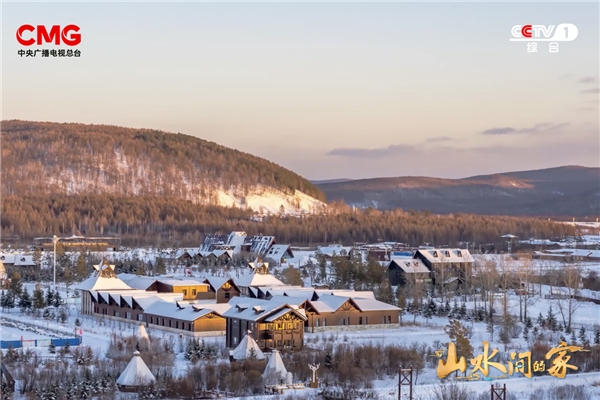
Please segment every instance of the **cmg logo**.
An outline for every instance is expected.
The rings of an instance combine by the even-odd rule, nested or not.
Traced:
[[[17,41],[24,46],[30,46],[34,44],[41,45],[45,43],[53,43],[60,46],[61,42],[68,46],[75,46],[81,43],[81,34],[79,33],[80,29],[77,25],[70,24],[61,29],[59,25],[53,25],[49,30],[43,25],[39,25],[36,27],[26,24],[18,27],[16,34]]]

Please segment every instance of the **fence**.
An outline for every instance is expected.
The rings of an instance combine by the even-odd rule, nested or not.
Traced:
[[[66,345],[67,343],[71,346],[77,346],[81,344],[81,337],[76,338],[56,339],[48,339],[26,340],[0,341],[0,349],[6,349],[10,347],[15,348],[42,347],[49,347],[51,342],[57,347],[61,347]]]

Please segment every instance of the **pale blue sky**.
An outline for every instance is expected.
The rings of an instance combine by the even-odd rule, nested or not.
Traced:
[[[572,164],[599,166],[600,150],[598,123],[599,3],[197,3],[3,3],[2,12],[2,118],[106,124],[159,129],[193,135],[272,160],[311,179],[415,175],[453,177]],[[81,59],[28,59],[17,56],[16,28],[23,24],[78,24],[82,32]],[[580,32],[574,42],[562,43],[558,54],[548,54],[547,44],[539,43],[539,54],[528,54],[525,43],[509,42],[511,26],[526,23],[547,25],[573,22]]]

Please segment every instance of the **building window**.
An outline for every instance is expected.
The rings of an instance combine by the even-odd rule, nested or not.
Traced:
[[[280,347],[282,346],[282,340],[277,340],[277,346]]]
[[[189,323],[189,331],[193,331],[193,323]]]
[[[286,346],[289,347],[291,346],[291,340],[287,339],[289,340],[286,340]]]
[[[192,289],[192,295],[195,296],[196,296],[197,292],[196,289]]]
[[[326,317],[325,319],[324,317],[322,326],[326,326]]]
[[[347,325],[350,325],[350,317],[347,317]]]
[[[225,296],[223,296],[227,299],[231,298],[230,297],[230,293],[229,292],[225,292]]]
[[[369,317],[365,316],[365,325],[368,325],[368,318]]]
[[[340,325],[345,325],[345,318],[342,318],[340,321]]]
[[[393,323],[391,321],[391,316],[388,316],[388,324],[389,324]]]
[[[154,323],[153,318],[154,317],[150,317],[150,323],[153,324]]]
[[[187,289],[183,289],[182,292],[184,296],[187,296]]]
[[[169,327],[172,327],[172,320],[169,319]]]
[[[114,316],[117,317],[119,317],[119,312],[115,310],[114,312]]]
[[[131,313],[130,312],[126,312],[126,319],[131,319]]]
[[[143,314],[138,314],[137,318],[139,322],[140,321],[143,321]]]
[[[362,317],[359,317],[359,325],[362,325]]]
[[[316,326],[319,327],[319,325],[320,321],[318,317],[316,320]]]

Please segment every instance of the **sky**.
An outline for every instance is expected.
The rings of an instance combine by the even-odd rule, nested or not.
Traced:
[[[2,3],[2,119],[91,123],[155,129],[192,135],[271,160],[311,180],[416,175],[448,178],[567,165],[600,166],[599,93],[599,33],[600,7],[598,3],[467,3]],[[21,57],[15,31],[22,25],[79,25],[82,36],[79,58]],[[559,53],[549,53],[548,42],[538,42],[538,53],[527,53],[527,42],[509,42],[513,25],[557,25],[561,23],[576,24],[579,34],[574,41],[559,43]],[[68,48],[46,44],[32,49]]]

